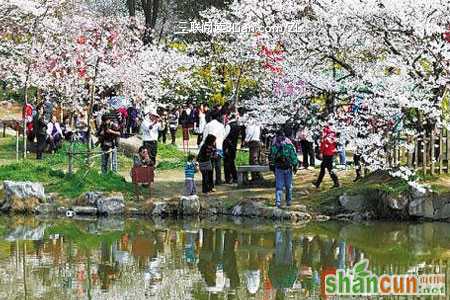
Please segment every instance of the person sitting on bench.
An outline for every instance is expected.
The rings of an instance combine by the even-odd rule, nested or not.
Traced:
[[[150,159],[147,148],[143,146],[141,146],[138,151],[138,154],[135,154],[133,158],[133,167],[150,167],[154,165],[152,160]]]

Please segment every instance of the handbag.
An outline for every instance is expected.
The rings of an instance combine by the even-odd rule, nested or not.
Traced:
[[[200,171],[212,171],[212,164],[210,160],[203,162],[198,162]]]

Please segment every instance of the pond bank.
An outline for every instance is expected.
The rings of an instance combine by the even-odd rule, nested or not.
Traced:
[[[273,178],[266,176],[266,185],[241,188],[234,186],[220,186],[216,193],[207,196],[179,197],[176,189],[182,189],[182,177],[172,177],[173,181],[159,182],[160,188],[166,189],[164,194],[160,189],[151,200],[129,201],[121,192],[87,192],[74,199],[61,198],[56,194],[45,194],[43,185],[36,183],[30,183],[5,181],[3,185],[4,200],[0,207],[3,212],[48,215],[114,216],[118,215],[168,218],[188,216],[208,217],[213,216],[223,216],[246,217],[271,220],[285,220],[291,222],[325,221],[331,219],[354,221],[378,220],[415,221],[427,220],[434,221],[450,221],[450,192],[438,193],[418,190],[407,185],[407,183],[383,173],[378,173],[369,176],[359,183],[348,185],[338,189],[327,189],[317,190],[308,186],[307,182],[298,185],[294,192],[293,205],[289,208],[279,209],[273,206],[273,188],[271,188]],[[305,179],[308,175],[313,176],[313,171],[296,180]]]

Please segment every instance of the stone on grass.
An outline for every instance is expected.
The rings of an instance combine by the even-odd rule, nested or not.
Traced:
[[[182,215],[198,215],[200,212],[200,204],[199,197],[195,195],[191,195],[193,196],[182,196],[180,199],[180,210]]]
[[[3,185],[5,196],[5,201],[9,201],[13,198],[22,199],[27,200],[25,199],[34,198],[38,199],[43,202],[46,198],[44,190],[44,186],[40,183],[29,182],[25,182],[3,181]]]
[[[66,215],[66,213],[68,210],[68,208],[64,207],[57,207],[56,212],[58,213],[56,214],[62,215]]]
[[[77,215],[97,215],[98,211],[99,210],[95,207],[89,206],[73,206],[72,209]]]
[[[157,216],[164,216],[169,214],[168,211],[168,203],[166,202],[155,202],[154,205],[153,212],[152,210],[152,215]]]
[[[241,201],[235,205],[234,206],[231,211],[231,214],[236,217],[241,216],[254,217],[258,217],[262,215],[265,208],[264,204],[263,203],[250,200],[243,200],[245,201]]]
[[[295,211],[291,211],[289,212],[291,217],[290,218],[291,221],[300,222],[306,222],[311,221],[312,218],[311,215],[305,212]]]
[[[99,214],[104,215],[114,215],[121,214],[124,212],[125,204],[123,195],[119,193],[119,194],[108,196],[110,197],[101,197],[97,199],[96,204]]]
[[[308,212],[307,211],[307,207],[304,205],[299,204],[297,205],[293,205],[288,208],[292,211]]]
[[[5,211],[10,211],[19,213],[25,212],[32,213],[35,208],[41,203],[45,201],[46,197],[44,192],[44,188],[41,183],[25,182],[4,181],[3,185],[4,193],[4,201],[2,206],[0,210]]]
[[[94,192],[89,192],[85,193],[84,198],[86,204],[97,207],[97,204],[98,200],[104,198],[105,196],[103,192],[102,192],[92,191]]]

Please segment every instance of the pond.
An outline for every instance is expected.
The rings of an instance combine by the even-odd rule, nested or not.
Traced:
[[[378,223],[358,224],[329,222],[298,225],[271,222],[261,223],[247,219],[189,220],[137,219],[41,219],[29,217],[0,217],[0,299],[320,299],[324,291],[324,275],[331,269],[352,267],[363,258],[369,259],[369,269],[376,274],[387,273],[404,274],[408,272],[437,273],[447,273],[447,288],[450,271],[450,224],[440,223],[407,224],[403,223]],[[444,296],[432,299],[449,299]]]

